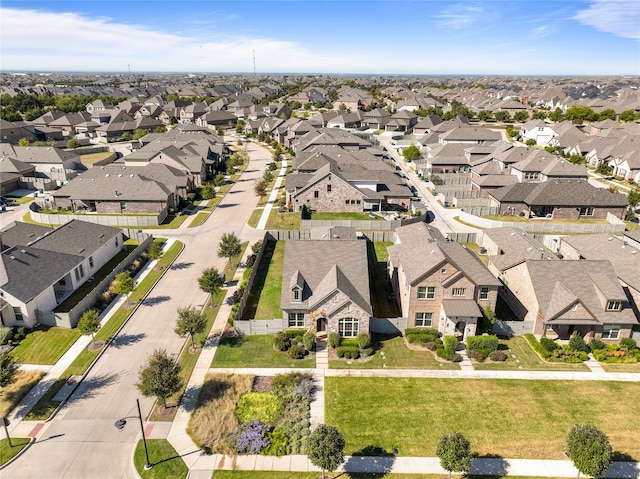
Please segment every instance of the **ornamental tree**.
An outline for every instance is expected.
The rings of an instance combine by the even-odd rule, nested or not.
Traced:
[[[573,461],[574,465],[579,472],[577,477],[579,478],[581,473],[585,474],[594,478],[605,475],[612,462],[612,449],[607,436],[596,428],[595,426],[582,424],[574,424],[569,431],[567,436],[566,443],[567,455]]]
[[[146,367],[140,370],[139,375],[139,381],[136,385],[144,397],[156,397],[161,406],[165,407],[168,398],[180,390],[182,383],[179,373],[181,368],[180,364],[163,349],[157,349],[149,358]]]
[[[334,471],[344,460],[343,452],[345,445],[345,441],[342,435],[336,427],[321,424],[309,436],[306,443],[306,451],[309,459],[312,464],[322,469],[322,477],[325,478],[325,471]]]
[[[449,472],[449,479],[451,479],[451,472],[466,472],[470,470],[471,466],[471,453],[469,441],[459,432],[455,432],[450,434],[442,436],[438,442],[436,452],[437,455],[440,459],[440,463],[443,468]]]

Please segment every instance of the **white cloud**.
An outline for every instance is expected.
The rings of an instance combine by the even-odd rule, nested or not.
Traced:
[[[473,5],[469,5],[457,4],[446,9],[440,14],[435,16],[440,26],[445,28],[460,29],[468,27],[483,17],[483,11],[481,7]]]
[[[190,36],[165,33],[142,25],[117,23],[106,17],[96,18],[70,12],[56,13],[28,10],[1,8],[0,13],[0,50],[3,70],[125,71],[131,63],[131,70],[137,72],[168,71],[209,71],[214,72],[237,71],[251,71],[253,67],[252,52],[256,51],[256,66],[259,71],[323,71],[322,65],[335,64],[350,65],[347,60],[335,55],[322,55],[304,48],[297,43],[266,38],[227,37],[221,41],[212,42]]]
[[[636,0],[595,0],[588,8],[577,13],[573,18],[600,31],[610,33],[625,38],[640,39],[640,3]]]
[[[532,34],[535,38],[539,38],[548,36],[552,34],[552,32],[549,26],[545,25],[532,29]]]

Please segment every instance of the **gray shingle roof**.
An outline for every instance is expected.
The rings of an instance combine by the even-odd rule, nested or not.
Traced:
[[[504,271],[529,259],[536,259],[557,260],[558,258],[552,254],[540,243],[524,231],[509,227],[495,228],[487,229],[483,232],[487,237],[497,244],[501,251],[490,251],[489,260],[500,271]]]
[[[334,241],[312,240],[304,241],[290,240],[285,243],[284,262],[282,284],[281,309],[313,309],[333,291],[340,290],[362,309],[372,314],[370,302],[369,281],[366,242],[361,240],[340,241],[338,246]],[[301,302],[292,302],[291,291],[290,287],[298,282],[300,274],[305,283]]]
[[[73,220],[53,230],[49,230],[49,233],[32,243],[32,247],[44,250],[61,253],[80,256],[86,258],[90,256],[107,242],[121,233],[120,229],[108,226],[77,220]]]

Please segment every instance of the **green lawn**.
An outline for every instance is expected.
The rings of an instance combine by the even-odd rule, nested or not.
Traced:
[[[370,295],[374,317],[400,317],[400,311],[396,302],[387,269],[387,247],[394,244],[391,242],[374,242],[367,241],[367,251],[369,271]]]
[[[640,373],[640,362],[636,363],[613,363],[599,362],[605,371],[610,372],[629,372]]]
[[[248,335],[241,337],[227,337],[222,339],[217,349],[216,354],[212,363],[212,367],[219,368],[247,368],[251,367],[270,368],[315,368],[315,359],[310,358],[299,360],[292,360],[283,352],[277,351],[272,347],[273,339],[273,335]]]
[[[300,213],[296,212],[279,213],[277,208],[273,208],[267,221],[266,228],[268,230],[299,230],[301,227],[301,217]]]
[[[376,350],[374,356],[364,362],[352,361],[352,364],[347,364],[346,360],[338,359],[329,361],[329,367],[333,369],[429,369],[460,370],[459,363],[441,362],[435,359],[434,354],[430,351],[418,351],[410,349],[406,346],[402,336],[392,336],[374,335],[374,340],[376,344]]]
[[[6,195],[6,197],[14,201],[18,204],[23,204],[28,203],[34,200],[35,198],[30,194],[31,195],[22,196],[18,196]]]
[[[57,327],[51,327],[41,326],[29,333],[16,348],[12,350],[10,354],[19,361],[26,364],[33,364],[54,365],[75,342],[82,334],[76,329],[72,329]]]
[[[29,444],[30,438],[17,437],[17,438],[12,437],[11,439],[13,447],[9,447],[8,440],[4,438],[0,440],[0,465],[4,464],[14,457],[25,447]]]
[[[258,208],[254,209],[248,221],[247,222],[248,226],[253,227],[251,228],[256,228],[264,210],[264,208]]]
[[[149,460],[153,466],[150,470],[145,471],[144,466],[146,460],[142,441],[138,442],[134,455],[134,463],[138,474],[144,479],[179,479],[186,478],[189,471],[185,463],[170,443],[165,439],[147,439],[147,444],[149,456]]]
[[[27,420],[43,420],[48,418],[60,403],[52,399],[72,375],[82,375],[88,368],[98,355],[100,351],[90,351],[85,348],[34,406],[27,416]],[[182,250],[183,246],[182,242],[176,241],[162,257],[158,262],[158,267],[154,268],[137,286],[129,298],[129,302],[134,304],[140,301],[155,284],[167,268]],[[128,308],[120,307],[95,336],[95,339],[107,342],[118,330],[130,316],[134,308]]]
[[[272,319],[282,317],[282,312],[280,308],[280,302],[284,257],[284,241],[270,242],[265,246],[265,250],[255,278],[254,285],[250,294],[245,312],[245,318],[262,319]]]
[[[189,228],[194,227],[200,226],[202,224],[206,221],[210,214],[210,211],[199,211],[196,215],[195,217],[188,226]]]
[[[527,341],[523,336],[516,336],[506,340],[500,339],[501,349],[507,348],[508,359],[504,362],[492,362],[488,360],[482,363],[474,362],[474,368],[477,370],[517,370],[540,371],[583,371],[587,372],[591,370],[583,363],[579,363],[575,364],[559,362],[548,362],[542,359],[531,347]]]
[[[338,427],[345,436],[347,455],[371,446],[391,450],[396,446],[402,456],[434,456],[436,443],[443,434],[456,430],[464,434],[471,442],[473,451],[480,455],[494,454],[504,457],[540,459],[564,459],[566,433],[573,424],[587,422],[596,426],[608,436],[614,451],[640,460],[640,443],[637,439],[640,417],[637,413],[637,399],[640,392],[640,383],[605,381],[567,381],[439,379],[326,377],[325,382],[325,422]]]
[[[371,218],[368,213],[356,212],[314,212],[311,217],[312,220],[382,220],[382,218],[378,216]]]
[[[238,265],[241,261],[243,257],[248,246],[249,242],[245,242],[240,245],[240,253],[232,257],[226,264],[223,272],[225,276],[225,281],[231,281],[235,275]]]

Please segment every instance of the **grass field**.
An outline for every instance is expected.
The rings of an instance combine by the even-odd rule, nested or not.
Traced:
[[[349,365],[345,360],[339,359],[329,361],[329,367],[333,369],[429,369],[460,370],[459,363],[443,362],[437,361],[431,351],[418,351],[410,349],[405,345],[404,339],[400,336],[390,336],[374,335],[374,341],[376,350],[374,356],[365,362],[353,361]]]
[[[310,358],[298,360],[294,360],[288,357],[284,352],[277,351],[272,347],[273,339],[273,335],[248,335],[241,337],[228,337],[222,339],[217,349],[216,354],[212,363],[212,367],[219,368],[246,368],[250,367],[271,368],[315,368],[315,359]]]
[[[503,457],[541,459],[564,459],[566,433],[573,423],[591,423],[607,434],[615,452],[629,455],[636,460],[640,459],[640,443],[637,439],[640,417],[637,413],[637,398],[640,393],[640,383],[604,381],[565,381],[370,378],[326,377],[325,382],[326,423],[337,426],[344,435],[347,443],[345,453],[351,454],[369,446],[381,447],[386,450],[398,448],[402,456],[434,456],[436,443],[443,434],[456,430],[464,434],[471,442],[473,451],[480,455],[496,454]]]
[[[91,165],[104,160],[112,156],[116,159],[115,153],[110,151],[106,151],[108,152],[103,152],[93,153],[81,155],[81,162],[84,164],[91,164]]]
[[[82,334],[76,329],[72,329],[57,327],[39,327],[28,334],[10,354],[17,360],[25,364],[34,364],[53,365],[75,342]]]
[[[168,441],[164,439],[149,439],[146,441],[148,447],[149,459],[153,467],[147,471],[144,470],[145,460],[144,450],[142,440],[137,444],[134,456],[134,463],[138,474],[144,479],[181,479],[186,478],[189,471],[185,463]]]
[[[255,228],[256,228],[258,224],[264,210],[264,208],[256,208],[252,213],[247,223],[250,227]]]
[[[245,314],[246,318],[261,319],[266,319],[270,320],[275,318],[282,317],[282,312],[280,308],[280,300],[282,285],[282,278],[284,258],[284,241],[270,242],[265,246],[265,250],[255,278],[254,285],[249,297]]]
[[[15,382],[0,389],[0,417],[7,416],[13,409],[26,395],[31,389],[40,379],[45,373],[41,371],[18,371]]]
[[[610,372],[631,372],[640,373],[640,363],[612,363],[600,362],[601,365],[605,371]]]
[[[508,348],[507,352],[508,356],[507,360],[503,362],[495,362],[488,361],[480,363],[474,361],[474,368],[477,370],[515,370],[538,371],[583,371],[587,372],[591,370],[583,363],[576,364],[557,362],[548,362],[542,359],[531,347],[525,338],[521,336],[517,336],[506,340],[500,340],[501,349]]]
[[[8,440],[4,438],[0,440],[0,465],[4,464],[14,457],[25,447],[29,444],[31,438],[25,438],[19,437],[17,438],[11,438],[12,444],[13,447],[9,447]]]
[[[301,214],[295,212],[279,213],[277,208],[273,208],[267,222],[265,229],[282,230],[299,230],[301,226]]]

